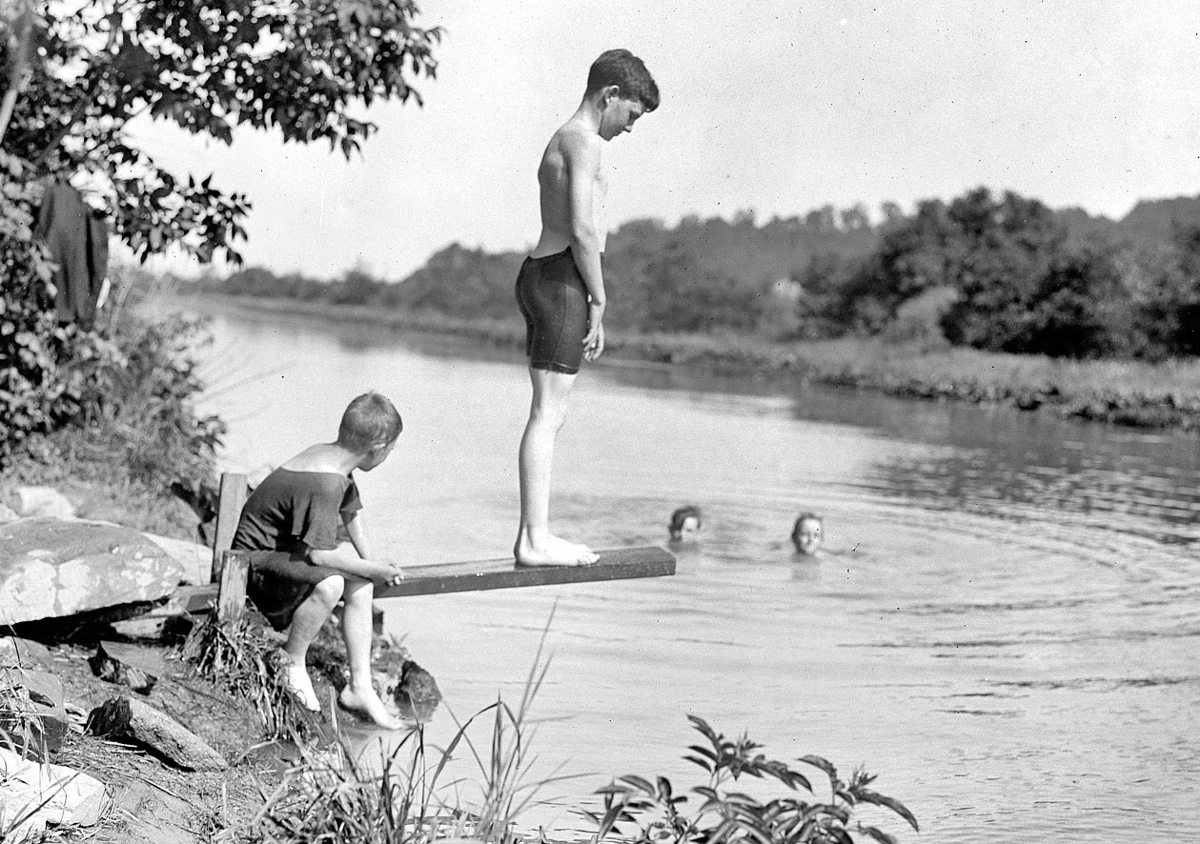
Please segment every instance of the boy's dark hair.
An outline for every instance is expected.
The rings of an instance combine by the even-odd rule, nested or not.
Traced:
[[[589,95],[609,85],[617,85],[621,97],[639,100],[647,112],[653,111],[658,107],[660,100],[657,85],[641,60],[626,49],[614,49],[603,52],[590,66],[585,95]]]
[[[823,529],[823,519],[811,511],[800,513],[795,522],[791,536],[793,543],[798,544],[802,523],[807,520],[816,521]]]
[[[398,437],[403,428],[402,419],[391,401],[379,393],[372,391],[352,399],[344,412],[339,428],[338,439],[339,444],[356,452],[366,452],[376,445],[390,443]]]
[[[692,517],[696,519],[697,527],[701,526],[702,521],[700,509],[696,506],[692,505],[685,505],[675,510],[672,514],[669,526],[670,535],[675,538],[680,537],[687,518]]]

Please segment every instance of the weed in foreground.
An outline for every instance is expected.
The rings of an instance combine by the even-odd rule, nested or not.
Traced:
[[[614,833],[636,844],[664,844],[740,842],[751,844],[850,844],[866,835],[882,844],[896,844],[897,838],[854,817],[857,806],[868,804],[884,807],[899,815],[915,830],[919,830],[916,818],[901,802],[868,789],[876,777],[858,769],[844,782],[831,762],[817,756],[803,756],[797,761],[821,770],[829,779],[830,795],[828,801],[789,796],[800,789],[814,794],[808,777],[781,761],[771,760],[757,752],[762,746],[744,736],[736,741],[729,740],[697,716],[687,716],[708,743],[689,746],[691,754],[683,757],[708,772],[707,782],[689,790],[701,800],[689,813],[683,809],[690,797],[675,793],[669,779],[659,776],[654,783],[642,777],[627,774],[597,792],[604,796],[604,813],[583,812],[597,827],[592,844],[598,844]],[[727,787],[743,776],[776,782],[787,788],[788,795],[764,800]]]
[[[467,838],[488,844],[516,844],[515,820],[544,785],[566,778],[553,776],[528,782],[528,770],[536,758],[529,755],[533,734],[528,713],[549,665],[542,660],[548,623],[516,709],[499,699],[460,724],[444,749],[426,744],[424,724],[416,724],[380,762],[355,754],[344,738],[326,748],[300,745],[300,759],[266,801],[250,833],[253,840],[278,844],[297,844],[319,841],[331,844],[428,844],[438,840]],[[449,780],[449,765],[463,749],[478,768],[480,796],[477,801],[460,801],[461,779]],[[477,725],[491,724],[486,747],[470,737]]]
[[[323,737],[323,728],[316,715],[308,710],[283,680],[282,654],[276,641],[271,640],[260,627],[245,619],[234,623],[217,621],[216,613],[210,613],[194,625],[182,647],[182,657],[201,675],[225,687],[230,693],[250,701],[258,713],[267,737],[303,740]]]

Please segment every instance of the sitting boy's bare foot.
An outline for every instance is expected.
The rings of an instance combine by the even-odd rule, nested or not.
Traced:
[[[338,702],[340,707],[385,729],[400,729],[404,723],[393,717],[386,709],[381,699],[375,691],[373,687],[363,688],[348,684],[339,695]]]
[[[520,539],[514,549],[514,555],[518,565],[531,566],[581,566],[594,564],[600,557],[585,546],[553,536],[548,536],[544,541],[536,545]]]
[[[305,665],[298,663],[284,652],[285,668],[282,677],[285,684],[299,699],[304,706],[311,711],[320,712],[320,705]]]

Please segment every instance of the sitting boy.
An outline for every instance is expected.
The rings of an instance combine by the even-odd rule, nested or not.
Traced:
[[[286,679],[306,707],[317,712],[321,708],[306,668],[308,648],[339,602],[344,602],[341,626],[349,662],[350,682],[339,694],[339,705],[389,729],[401,726],[387,711],[372,683],[370,667],[374,582],[392,585],[404,576],[397,565],[371,559],[361,514],[361,504],[352,470],[369,471],[382,463],[393,450],[403,423],[391,401],[374,391],[353,399],[343,414],[336,442],[314,444],[276,468],[251,494],[242,512],[231,547],[249,551],[250,567],[246,594],[276,630],[288,632],[283,650],[290,662]],[[344,525],[351,543],[339,542],[338,524]]]

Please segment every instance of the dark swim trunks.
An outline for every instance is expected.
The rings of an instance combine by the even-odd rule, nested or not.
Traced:
[[[558,253],[538,258],[527,257],[521,267],[516,284],[516,298],[527,325],[526,353],[530,360],[530,367],[575,375],[579,370],[583,355],[583,338],[587,335],[588,319],[588,297],[585,286],[569,248]]]

